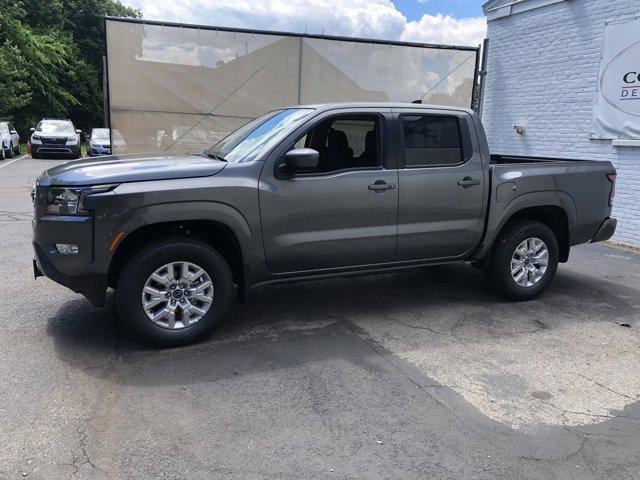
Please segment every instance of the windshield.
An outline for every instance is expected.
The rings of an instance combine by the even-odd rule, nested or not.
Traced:
[[[221,157],[228,162],[248,162],[254,160],[266,152],[310,116],[314,109],[309,109],[292,108],[268,113],[246,124],[230,134],[205,152],[211,156]]]
[[[104,129],[100,128],[102,129],[93,129],[92,132],[91,137],[94,139],[109,139],[109,130],[105,128]]]
[[[36,130],[36,131],[46,133],[56,133],[71,134],[75,133],[75,131],[72,123],[68,121],[47,120],[40,122]]]

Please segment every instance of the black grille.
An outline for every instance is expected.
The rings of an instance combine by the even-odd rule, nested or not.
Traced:
[[[42,141],[43,144],[48,145],[65,145],[67,140],[66,138],[51,138],[41,137]]]

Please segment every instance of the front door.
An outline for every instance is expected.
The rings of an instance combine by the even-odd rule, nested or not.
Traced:
[[[325,114],[291,144],[292,148],[313,148],[321,154],[316,171],[297,174],[291,179],[278,179],[274,174],[274,164],[265,165],[260,182],[260,208],[267,265],[270,270],[277,273],[319,270],[393,262],[395,258],[397,237],[398,175],[396,168],[388,168],[386,146],[383,140],[387,117],[378,113],[364,111],[338,115]]]

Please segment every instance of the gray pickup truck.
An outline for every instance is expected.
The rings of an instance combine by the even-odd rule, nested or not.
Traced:
[[[33,223],[34,271],[80,293],[97,305],[104,305],[107,287],[115,288],[117,308],[125,325],[148,341],[167,346],[190,342],[207,333],[225,317],[236,291],[240,301],[246,302],[250,286],[274,282],[373,272],[455,262],[469,262],[483,270],[490,285],[503,297],[516,300],[532,299],[550,284],[559,262],[567,262],[571,245],[610,239],[617,223],[610,217],[617,175],[610,162],[490,155],[480,118],[467,109],[410,104],[346,104],[301,106],[274,111],[248,123],[200,155],[114,156],[70,162],[43,172],[34,188],[35,217]]]

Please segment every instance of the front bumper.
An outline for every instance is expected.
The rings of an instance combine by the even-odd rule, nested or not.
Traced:
[[[111,148],[107,146],[95,145],[89,144],[88,147],[88,154],[92,156],[95,155],[110,155],[111,153]]]
[[[31,148],[32,154],[41,155],[58,155],[71,156],[76,155],[80,148],[76,145],[63,145],[41,144],[31,144]]]
[[[106,272],[95,271],[95,264],[93,260],[93,219],[89,217],[53,216],[44,216],[34,222],[33,243],[35,257],[33,262],[34,274],[36,278],[43,275],[60,284],[74,291],[83,295],[95,305],[103,307],[107,288],[107,276]],[[78,255],[65,255],[58,252],[55,243],[66,243],[78,245]]]
[[[599,228],[596,233],[590,241],[590,243],[605,241],[611,238],[615,232],[617,224],[617,220],[614,218],[606,218],[603,222]]]

